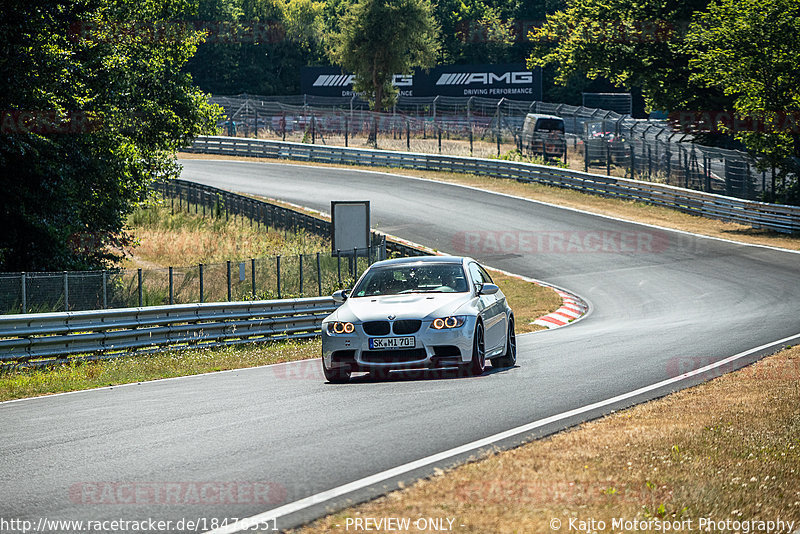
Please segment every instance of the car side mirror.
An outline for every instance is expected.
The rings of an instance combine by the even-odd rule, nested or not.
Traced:
[[[344,290],[339,290],[335,291],[332,295],[333,300],[338,303],[343,303],[348,297],[349,289],[342,289]]]
[[[491,295],[496,294],[500,290],[498,286],[494,284],[490,283],[485,283],[478,289],[478,295]]]

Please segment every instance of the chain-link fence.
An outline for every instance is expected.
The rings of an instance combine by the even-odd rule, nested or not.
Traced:
[[[350,286],[359,275],[372,263],[385,257],[385,248],[380,244],[364,249],[324,253],[254,258],[247,260],[162,268],[91,271],[13,273],[0,273],[0,310],[4,313],[32,313],[89,310],[203,302],[261,300],[328,295],[337,289]]]
[[[369,248],[256,258],[238,261],[158,268],[91,271],[10,273],[0,273],[0,313],[32,313],[89,310],[202,302],[273,299],[328,295],[337,289],[349,286],[372,262],[387,258],[387,252],[393,255],[417,255],[417,251],[398,243],[387,242],[384,236],[373,233]],[[168,199],[173,209],[212,217],[236,217],[249,219],[249,224],[295,231],[301,230],[325,237],[330,236],[330,222],[298,211],[208,186],[181,180],[155,184],[154,189]]]
[[[225,109],[226,119],[218,125],[228,135],[343,146],[370,145],[381,149],[487,157],[502,157],[514,150],[543,158],[573,169],[656,182],[746,199],[772,200],[777,190],[798,179],[796,173],[781,177],[781,184],[776,184],[775,170],[758,170],[753,159],[743,152],[704,146],[695,143],[691,135],[673,131],[665,120],[639,120],[608,110],[561,104],[475,97],[400,97],[392,109],[382,113],[370,112],[368,103],[356,97],[335,98],[310,96],[264,97],[240,95],[228,97],[216,96],[211,99]],[[522,127],[527,113],[549,114],[563,118],[566,135],[561,140],[547,136],[534,139],[524,138]]]

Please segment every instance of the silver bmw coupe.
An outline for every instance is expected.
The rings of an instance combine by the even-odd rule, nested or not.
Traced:
[[[369,372],[374,378],[385,378],[390,370],[451,367],[459,367],[474,376],[484,373],[486,360],[490,360],[493,367],[510,367],[516,364],[516,343],[514,331],[514,317],[504,295],[483,267],[471,258],[448,256],[425,256],[387,260],[375,263],[364,272],[352,290],[339,290],[332,297],[343,304],[322,322],[322,364],[326,380],[335,383],[347,382],[353,372]]]

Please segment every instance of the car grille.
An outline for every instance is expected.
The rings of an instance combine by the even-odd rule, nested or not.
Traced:
[[[333,362],[348,363],[355,363],[355,350],[340,350],[332,353],[331,358]]]
[[[365,362],[376,363],[401,363],[421,360],[425,359],[427,354],[425,349],[410,349],[406,350],[394,350],[366,351],[362,352],[362,358]]]
[[[363,328],[366,334],[372,336],[381,336],[389,334],[390,330],[390,325],[388,321],[368,321],[363,323]]]
[[[433,346],[434,352],[436,357],[444,358],[449,357],[461,357],[461,352],[457,346],[446,345],[444,346]]]
[[[399,320],[393,323],[392,327],[394,334],[401,335],[413,334],[419,330],[421,326],[421,320]]]

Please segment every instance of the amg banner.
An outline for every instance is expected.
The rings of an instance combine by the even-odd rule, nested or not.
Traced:
[[[393,82],[401,96],[426,97],[437,96],[507,98],[521,100],[542,100],[542,81],[541,68],[529,69],[523,64],[502,64],[498,65],[453,65],[439,66],[428,71],[416,70],[412,75],[394,75]],[[346,97],[354,95],[353,85],[354,75],[343,72],[338,67],[304,67],[301,73],[301,91],[305,94],[332,97]]]

